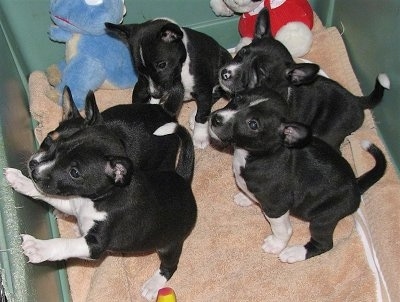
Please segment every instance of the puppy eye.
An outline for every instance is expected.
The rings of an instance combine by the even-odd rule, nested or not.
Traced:
[[[258,122],[255,120],[253,119],[248,121],[248,125],[251,130],[258,130],[259,128]]]
[[[72,178],[77,179],[81,177],[79,176],[81,176],[79,171],[75,168],[71,168],[73,169],[70,169],[69,173]]]
[[[158,69],[165,69],[167,65],[167,62],[163,61],[161,62],[156,63],[157,70]]]

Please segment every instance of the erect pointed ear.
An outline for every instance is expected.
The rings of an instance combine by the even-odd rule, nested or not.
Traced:
[[[268,9],[264,8],[259,12],[259,13],[257,18],[254,38],[260,39],[265,37],[272,38],[272,34],[270,28],[270,18]]]
[[[123,40],[126,41],[127,41],[134,31],[134,30],[137,26],[134,24],[125,25],[109,23],[107,21],[105,24],[106,29],[110,32],[113,33]]]
[[[124,186],[130,183],[132,176],[133,171],[133,167],[132,163],[130,159],[126,157],[115,156],[111,156],[107,158],[105,170],[106,175],[110,177],[113,181],[115,185],[120,186]]]
[[[173,23],[168,23],[162,27],[159,34],[162,41],[169,43],[178,41],[182,40],[183,36],[183,33],[181,29],[177,24]]]
[[[87,125],[95,125],[102,124],[103,120],[98,108],[95,97],[94,92],[90,90],[87,95],[86,97],[85,104],[85,121]]]
[[[311,141],[312,137],[311,131],[309,127],[303,124],[294,122],[281,122],[279,129],[279,133],[283,140],[284,145],[289,148],[301,148],[307,145]]]
[[[298,63],[300,64],[295,64],[291,67],[287,69],[286,70],[286,78],[294,85],[298,85],[307,84],[313,82],[317,76],[320,69],[319,65],[311,63]]]
[[[75,118],[82,118],[73,100],[72,95],[72,94],[69,87],[65,86],[63,91],[62,98],[62,119],[63,121]]]

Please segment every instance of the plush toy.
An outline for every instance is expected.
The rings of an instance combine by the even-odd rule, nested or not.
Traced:
[[[275,38],[283,43],[288,49],[293,57],[300,57],[306,54],[311,47],[313,38],[311,31],[313,24],[313,11],[307,0],[265,0],[261,1],[243,0],[210,0],[210,5],[215,14],[221,16],[231,16],[236,13],[241,14],[238,27],[241,38],[240,42],[236,47],[236,52],[244,46],[249,44],[253,38],[257,16],[259,11],[265,7],[269,10],[271,27],[271,31]]]
[[[53,79],[58,77],[50,74],[49,82],[55,86],[60,97],[65,85],[69,86],[74,100],[79,110],[83,107],[86,96],[89,90],[95,91],[99,88],[114,89],[132,88],[137,81],[137,77],[132,63],[132,59],[128,48],[124,43],[107,33],[104,24],[105,22],[118,23],[122,22],[125,11],[124,0],[50,0],[50,13],[53,24],[50,28],[49,33],[50,40],[66,43],[65,60],[58,64],[57,67],[60,73],[58,82]],[[56,69],[48,68],[50,73]]]

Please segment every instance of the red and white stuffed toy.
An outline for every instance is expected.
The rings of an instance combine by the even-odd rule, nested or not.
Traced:
[[[269,10],[271,27],[271,31],[274,37],[285,45],[293,57],[300,57],[306,54],[311,48],[313,38],[311,30],[313,26],[314,17],[312,8],[307,0],[265,0],[261,1],[247,0],[210,0],[210,5],[215,14],[219,16],[231,16],[235,14],[241,14],[239,21],[238,27],[241,39],[236,48],[237,51],[244,46],[249,44],[253,39],[256,21],[259,11],[265,7]]]

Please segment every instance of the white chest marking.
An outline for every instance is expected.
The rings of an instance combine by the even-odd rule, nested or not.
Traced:
[[[74,198],[69,201],[72,203],[73,210],[77,219],[78,226],[80,231],[83,236],[94,226],[95,221],[104,221],[107,217],[107,212],[101,212],[95,209],[93,201],[87,198],[77,197],[79,198]]]
[[[193,98],[191,94],[193,93],[194,83],[194,79],[192,74],[190,74],[189,68],[190,62],[190,58],[188,52],[187,55],[185,62],[183,64],[181,73],[181,77],[182,83],[184,87],[185,92],[184,99],[185,101],[190,100]],[[183,41],[186,51],[188,48],[188,41],[187,36],[184,30],[183,31],[184,35],[183,36]]]
[[[246,163],[246,159],[248,155],[248,153],[245,149],[235,148],[234,152],[233,161],[233,170],[237,186],[250,198],[254,201],[258,203],[257,199],[255,197],[248,189],[245,181],[241,175],[241,168],[245,167]]]

